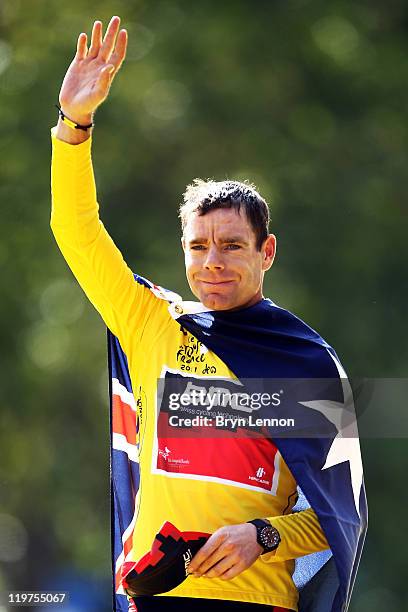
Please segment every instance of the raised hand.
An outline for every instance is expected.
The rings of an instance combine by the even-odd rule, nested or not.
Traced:
[[[90,49],[87,45],[87,33],[81,33],[78,38],[76,54],[68,69],[62,84],[59,96],[60,105],[65,115],[70,119],[82,125],[92,122],[92,114],[96,109],[107,97],[114,77],[120,68],[125,58],[127,43],[127,31],[123,29],[119,31],[120,20],[119,16],[113,16],[107,28],[105,35],[102,41],[103,26],[101,21],[95,21],[92,30]]]

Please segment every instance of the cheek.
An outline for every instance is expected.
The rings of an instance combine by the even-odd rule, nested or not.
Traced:
[[[244,276],[248,283],[258,284],[262,277],[262,272],[261,265],[253,265],[253,262],[245,261],[246,265],[242,269]]]
[[[197,269],[197,263],[191,255],[192,254],[186,253],[185,256],[185,266],[186,272],[188,279],[189,277],[190,279]]]
[[[185,251],[184,254],[184,259],[186,268],[187,268],[191,267],[192,263],[192,257],[190,251]]]

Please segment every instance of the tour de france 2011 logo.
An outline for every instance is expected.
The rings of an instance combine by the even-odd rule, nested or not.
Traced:
[[[192,335],[186,332],[186,336],[185,343],[181,344],[178,349],[176,355],[176,359],[179,364],[180,371],[194,373],[212,375],[216,374],[217,370],[216,366],[205,363],[206,355],[208,352],[208,348]]]

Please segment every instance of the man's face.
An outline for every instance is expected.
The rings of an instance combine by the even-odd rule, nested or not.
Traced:
[[[196,212],[189,215],[182,240],[185,257],[186,273],[191,290],[204,306],[213,310],[229,310],[250,306],[262,299],[262,287],[264,272],[271,267],[275,255],[276,237],[270,234],[258,252],[255,234],[244,210],[226,209],[214,209],[201,217]]]

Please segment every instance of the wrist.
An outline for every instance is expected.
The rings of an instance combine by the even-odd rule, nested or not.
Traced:
[[[278,547],[281,540],[280,535],[277,529],[271,525],[271,523],[266,519],[254,519],[247,522],[254,525],[256,529],[256,538],[258,543],[262,549],[261,555],[264,554],[275,551]]]
[[[71,110],[68,106],[60,104],[60,108],[64,116],[72,122],[82,126],[86,126],[93,123],[94,112],[88,113],[80,113],[74,110]],[[58,105],[57,106],[58,109]]]
[[[64,114],[69,120],[79,125],[84,126],[88,125],[92,123],[93,123],[93,114],[81,115],[73,113],[69,113],[69,111],[66,112],[64,108],[61,107]]]
[[[93,126],[93,113],[91,113],[80,115],[69,111],[69,107],[62,107],[58,105],[55,105],[58,110],[59,116],[59,120],[55,134],[57,138],[69,144],[80,144],[85,141],[90,137]]]
[[[91,135],[92,129],[88,129],[87,131],[79,130],[75,130],[70,127],[60,118],[59,118],[55,132],[55,137],[69,144],[80,144],[84,142],[89,139]]]

